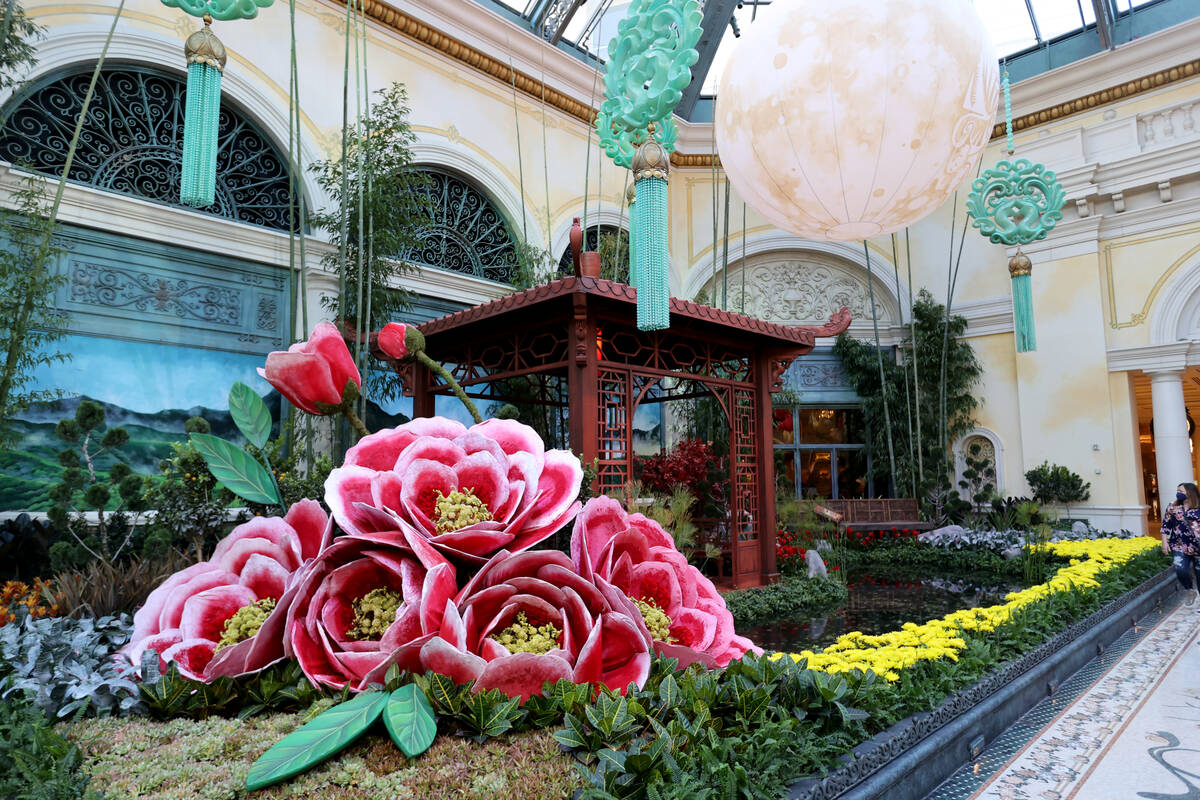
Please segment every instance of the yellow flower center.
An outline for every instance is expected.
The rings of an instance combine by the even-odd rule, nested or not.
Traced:
[[[653,599],[635,599],[634,602],[642,614],[643,619],[653,638],[657,641],[673,644],[676,640],[670,634],[671,619],[657,604]]]
[[[263,625],[276,604],[276,600],[272,598],[264,598],[241,608],[225,622],[224,628],[220,639],[214,652],[218,652],[225,647],[233,645],[246,640],[255,635]]]
[[[482,500],[475,496],[473,489],[468,488],[464,490],[454,490],[447,496],[438,491],[435,506],[436,530],[438,534],[450,533],[480,522],[493,520],[492,515]]]
[[[345,634],[348,639],[361,641],[365,640],[378,641],[395,620],[398,609],[403,603],[402,595],[390,589],[378,588],[372,590],[352,603],[355,614],[355,624]]]
[[[560,647],[561,631],[550,622],[538,627],[530,623],[524,612],[518,612],[516,621],[504,630],[490,637],[501,644],[511,653],[526,653],[543,654]]]

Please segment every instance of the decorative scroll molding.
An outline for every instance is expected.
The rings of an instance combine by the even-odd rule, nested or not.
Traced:
[[[760,261],[746,268],[744,285],[741,270],[730,272],[728,308],[750,316],[786,324],[805,324],[828,319],[841,308],[848,308],[855,319],[872,319],[868,287],[865,278],[833,264],[796,257]],[[881,325],[889,325],[893,316],[877,295],[875,302],[875,310]]]
[[[193,320],[235,328],[242,325],[241,312],[243,299],[241,291],[220,285],[179,279],[168,279],[108,265],[72,260],[70,272],[70,299],[75,303],[116,308]],[[263,297],[259,304],[258,329],[273,330],[276,325],[273,300]],[[271,304],[269,320],[262,314],[264,301]]]

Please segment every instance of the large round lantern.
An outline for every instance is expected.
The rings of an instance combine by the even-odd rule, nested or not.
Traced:
[[[856,240],[893,232],[915,222],[941,205],[973,173],[994,126],[999,84],[997,58],[990,37],[970,2],[961,0],[776,0],[745,30],[721,78],[716,103],[716,139],[723,169],[746,202],[774,225],[803,237],[821,240]]]

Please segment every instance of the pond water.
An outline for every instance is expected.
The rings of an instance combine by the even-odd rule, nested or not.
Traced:
[[[880,634],[899,629],[906,622],[922,623],[960,609],[1000,604],[1007,593],[1022,588],[1016,585],[985,586],[943,579],[928,579],[916,581],[880,580],[865,575],[851,578],[847,603],[824,617],[814,619],[806,617],[778,620],[739,632],[767,650],[795,652],[805,649],[816,649],[831,643],[844,633],[857,631],[868,634]]]

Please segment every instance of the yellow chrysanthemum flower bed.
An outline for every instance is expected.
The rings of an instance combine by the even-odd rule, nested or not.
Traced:
[[[806,650],[799,653],[772,655],[776,659],[788,655],[797,661],[807,659],[807,668],[832,673],[870,669],[890,682],[898,681],[902,671],[922,661],[932,661],[944,658],[956,661],[966,646],[962,632],[989,632],[1007,623],[1015,612],[1054,594],[1077,588],[1087,589],[1099,586],[1098,576],[1127,562],[1136,556],[1160,546],[1159,541],[1148,536],[1129,539],[1112,538],[1054,543],[1043,545],[1050,554],[1071,559],[1049,581],[1006,595],[1006,603],[985,608],[963,609],[923,624],[905,623],[900,630],[878,635],[866,635],[859,632],[848,632],[819,652]]]

